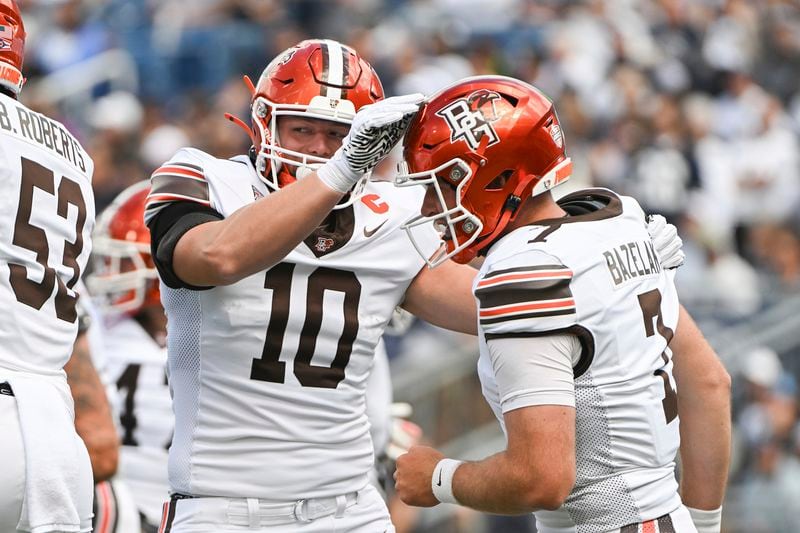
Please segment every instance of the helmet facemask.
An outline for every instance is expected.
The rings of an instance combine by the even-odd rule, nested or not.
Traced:
[[[433,169],[410,174],[407,162],[401,162],[398,166],[398,172],[395,178],[395,185],[402,187],[419,185],[427,188],[432,187],[435,192],[438,208],[434,214],[430,215],[421,214],[408,220],[402,227],[407,233],[417,252],[422,255],[429,267],[434,267],[459,254],[472,245],[481,234],[484,225],[480,218],[468,210],[461,202],[465,188],[473,176],[473,169],[463,159],[455,158]],[[439,249],[430,257],[425,257],[413,230],[417,227],[431,222],[439,233],[441,241]],[[447,205],[440,181],[446,180],[449,186],[455,186],[455,205]]]
[[[263,97],[256,97],[253,102],[252,123],[259,133],[260,143],[257,151],[255,164],[259,175],[268,187],[274,191],[296,179],[302,179],[327,162],[329,158],[316,156],[293,150],[281,146],[278,125],[279,118],[288,116],[327,121],[350,125],[355,114],[353,103],[347,100],[336,100],[318,96],[313,99],[310,105],[292,105],[273,102]],[[369,175],[364,175],[355,185],[349,194],[333,208],[340,209],[351,205],[361,197]],[[323,107],[323,101],[328,103],[327,108]],[[293,167],[293,173],[288,169]]]
[[[142,243],[125,241],[104,237],[96,237],[93,243],[92,265],[93,269],[91,275],[87,277],[87,285],[91,294],[96,298],[99,306],[107,312],[118,314],[134,314],[144,306],[148,298],[148,293],[153,290],[153,285],[158,283],[157,270],[145,259],[150,257],[149,245]]]

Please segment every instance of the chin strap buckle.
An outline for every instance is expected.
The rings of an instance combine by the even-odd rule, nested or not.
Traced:
[[[512,194],[507,198],[503,207],[503,210],[507,210],[511,211],[512,217],[516,211],[519,207],[521,203],[521,198],[518,196]]]

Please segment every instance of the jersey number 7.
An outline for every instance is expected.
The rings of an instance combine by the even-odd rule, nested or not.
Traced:
[[[656,330],[666,341],[668,346],[674,334],[673,330],[664,324],[661,309],[662,296],[658,289],[654,289],[638,295],[639,302],[643,315],[645,330],[647,337],[655,336]],[[662,403],[667,425],[677,417],[678,409],[677,393],[671,384],[669,376],[662,366],[653,373],[663,378],[665,395]],[[665,365],[669,363],[669,357],[663,351],[661,355]]]

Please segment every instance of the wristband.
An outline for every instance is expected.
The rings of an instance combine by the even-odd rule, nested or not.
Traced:
[[[722,507],[712,510],[703,510],[692,508],[687,506],[689,513],[698,533],[719,533],[721,529],[721,523]]]
[[[452,482],[456,469],[464,462],[452,459],[446,458],[439,461],[434,469],[431,481],[432,492],[438,501],[442,503],[447,503],[458,504],[452,490]]]
[[[342,194],[348,193],[356,183],[362,175],[353,171],[349,167],[344,159],[341,155],[341,149],[338,150],[332,158],[316,170],[317,176],[326,186],[333,190]]]

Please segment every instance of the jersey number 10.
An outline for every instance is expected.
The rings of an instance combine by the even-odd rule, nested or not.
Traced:
[[[353,344],[359,329],[358,312],[361,290],[361,284],[353,272],[324,267],[319,267],[308,276],[306,302],[306,314],[301,331],[298,349],[294,359],[294,374],[303,387],[336,388],[345,376],[345,369],[350,359]],[[281,263],[266,272],[264,288],[273,290],[271,312],[261,358],[253,359],[251,370],[251,379],[276,383],[285,383],[285,362],[279,360],[289,319],[291,287],[295,265],[290,263]],[[344,293],[343,309],[344,327],[338,339],[335,356],[330,366],[319,366],[311,364],[322,323],[324,307],[323,303],[325,290]]]

